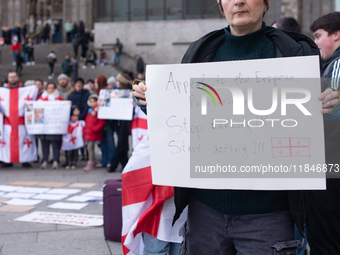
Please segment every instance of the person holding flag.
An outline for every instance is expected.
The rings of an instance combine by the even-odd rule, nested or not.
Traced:
[[[4,115],[4,119],[3,140],[0,140],[0,161],[4,162],[1,167],[12,167],[14,163],[21,162],[23,167],[32,167],[29,162],[37,160],[37,154],[34,136],[28,134],[25,126],[24,113],[25,104],[29,101],[35,100],[39,91],[35,86],[23,87],[22,83],[18,80],[17,72],[11,71],[8,74],[8,83],[4,83],[4,88],[0,88],[0,110]]]

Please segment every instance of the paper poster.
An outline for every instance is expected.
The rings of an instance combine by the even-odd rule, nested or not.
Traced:
[[[27,130],[29,134],[66,134],[68,130],[69,121],[70,117],[70,101],[34,101],[26,104],[25,111],[25,125]]]
[[[108,90],[102,89],[100,91],[98,103],[99,105],[98,118],[103,119],[129,120],[132,120],[133,114],[133,103],[132,94],[131,90],[118,90],[120,89]]]
[[[3,140],[3,131],[4,117],[3,113],[0,112],[0,141]]]
[[[37,223],[56,224],[71,225],[78,226],[103,226],[103,216],[101,215],[82,214],[70,213],[45,212],[39,211],[35,211],[35,212],[25,215],[13,220],[18,221],[33,222]]]
[[[148,88],[146,93],[152,176],[154,184],[159,185],[216,189],[289,190],[300,189],[325,189],[325,173],[324,140],[323,117],[320,112],[322,105],[318,99],[321,89],[319,74],[319,56],[309,57],[279,58],[273,59],[174,65],[152,65],[147,67],[146,82]]]
[[[79,210],[87,206],[89,204],[87,203],[75,203],[59,202],[55,202],[57,203],[52,204],[46,207],[53,209],[58,209],[75,210]]]

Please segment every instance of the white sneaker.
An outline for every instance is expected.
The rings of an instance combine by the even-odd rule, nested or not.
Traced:
[[[82,69],[86,69],[88,67],[84,65],[82,68]]]
[[[16,64],[16,62],[13,62],[12,65],[15,66]]]
[[[32,64],[29,62],[26,63],[27,67],[28,66]]]
[[[42,166],[41,164],[41,169],[46,169],[47,165],[47,161],[43,161]]]
[[[53,161],[52,168],[53,169],[57,169],[59,166],[57,161]]]
[[[48,77],[48,79],[52,79],[53,78],[50,74]]]
[[[95,65],[92,65],[92,69],[95,69]]]
[[[35,65],[35,64],[34,60],[32,63],[31,61],[31,65]]]
[[[104,66],[106,64],[102,63],[101,62],[100,66]]]

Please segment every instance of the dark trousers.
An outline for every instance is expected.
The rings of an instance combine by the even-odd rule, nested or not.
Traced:
[[[73,150],[67,151],[68,162],[72,163],[76,163],[78,160],[78,149]]]
[[[53,140],[41,139],[43,155],[43,159],[44,161],[48,161],[50,144],[52,144],[53,154],[53,160],[59,162],[60,152],[60,151],[62,140]]]
[[[67,37],[67,41],[69,44],[72,40],[71,35],[72,35],[71,31],[70,33],[66,33]]]
[[[53,72],[54,68],[54,63],[49,63],[50,69],[50,76]]]
[[[82,51],[81,56],[84,58],[86,58],[86,53],[88,49],[88,45],[87,44],[83,44],[81,45],[82,47]]]
[[[282,211],[259,214],[239,215],[229,215],[223,214],[211,208],[191,197],[189,204],[187,222],[180,231],[184,236],[184,241],[181,246],[180,255],[205,255],[209,254],[220,255],[237,255],[235,254],[249,255],[296,254],[296,248],[301,241],[294,240],[294,226],[291,215],[289,211]]]
[[[95,66],[96,64],[94,60],[88,60],[88,58],[85,62],[84,66],[85,64],[85,66],[89,63],[90,63]]]
[[[28,54],[28,61],[33,62],[34,60],[34,51],[32,50],[33,51],[29,51]]]
[[[128,161],[128,156],[127,156],[129,148],[128,143],[129,130],[128,121],[120,121],[118,122],[112,122],[110,123],[111,127],[112,130],[116,130],[118,138],[117,146],[111,160],[111,168],[110,166],[111,171],[115,171],[115,170],[118,166],[120,162],[124,168]]]
[[[307,231],[308,241],[310,248],[310,255],[317,255],[340,254],[340,179],[327,179],[327,190],[316,191],[307,215]]]

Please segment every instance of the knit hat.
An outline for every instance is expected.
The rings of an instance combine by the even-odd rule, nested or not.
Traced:
[[[91,107],[90,104],[90,99],[93,98],[95,98],[98,102],[98,95],[94,94],[91,94],[88,99],[87,102],[88,106]]]
[[[62,78],[66,79],[67,80],[68,80],[68,76],[65,74],[60,74],[57,79],[58,79],[58,81]]]
[[[121,83],[125,84],[126,85],[130,84],[131,79],[130,79],[129,75],[128,75],[125,73],[119,73],[116,78],[116,80],[120,82]]]
[[[112,76],[108,78],[107,83],[108,84],[114,84],[115,86],[116,82],[116,78]]]

